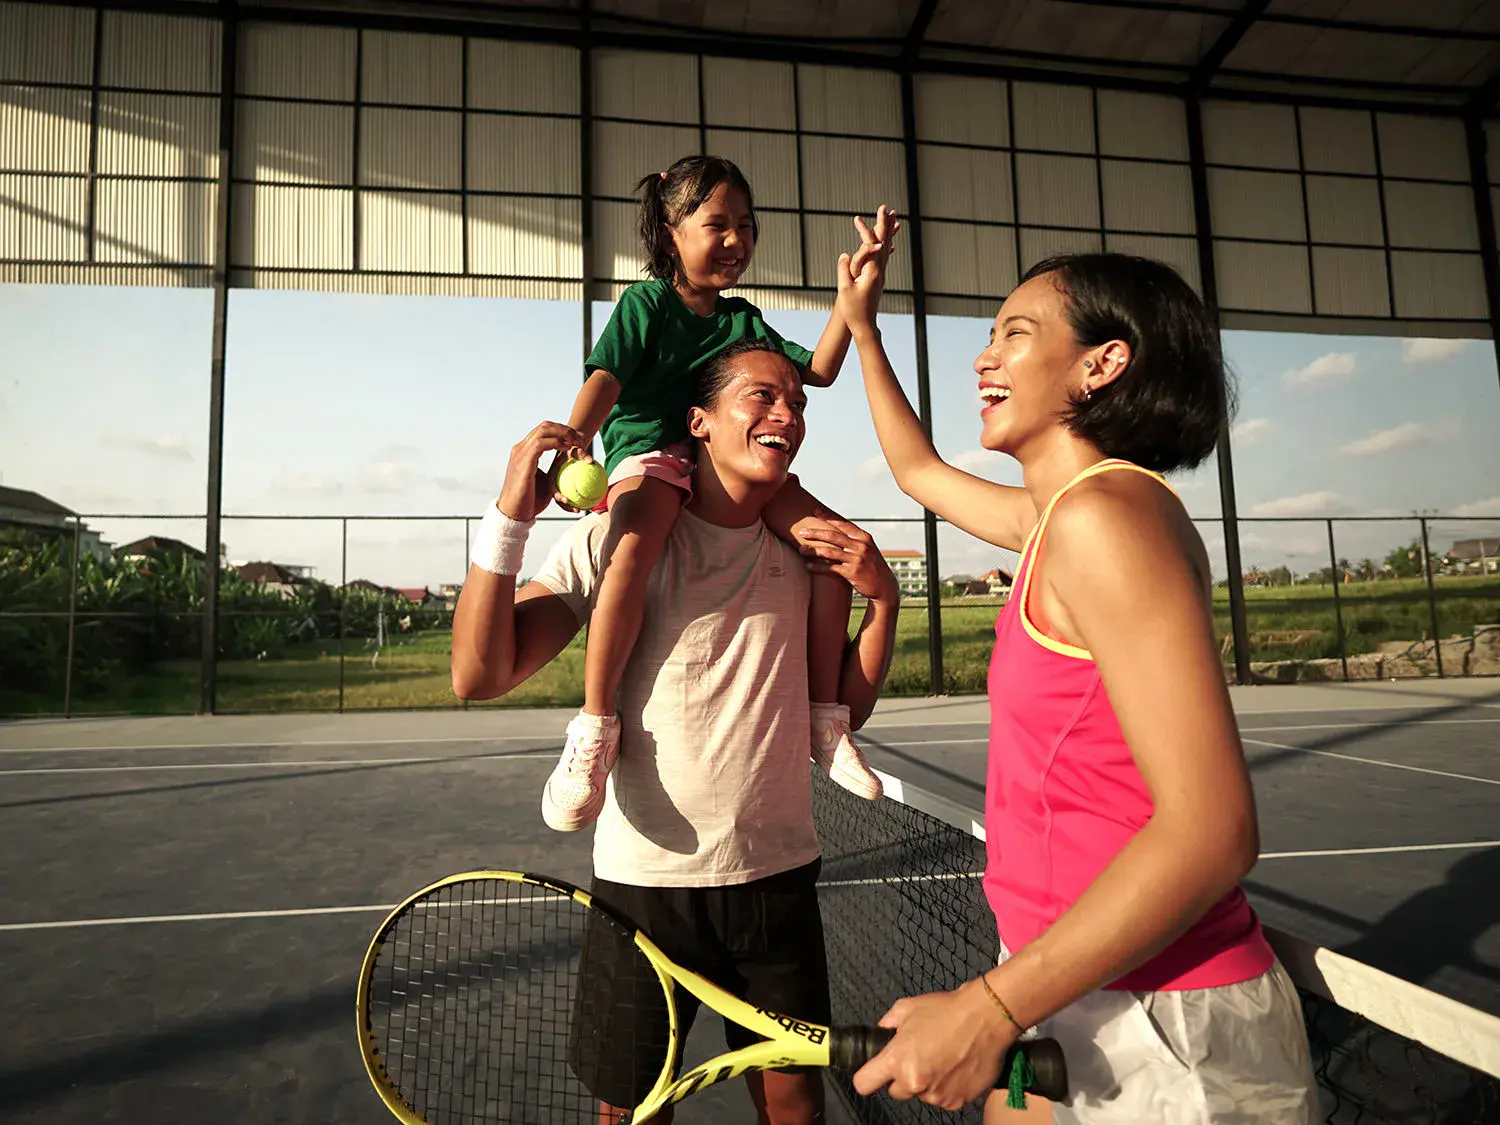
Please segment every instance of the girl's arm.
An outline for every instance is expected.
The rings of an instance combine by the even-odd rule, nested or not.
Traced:
[[[586,448],[591,443],[619,398],[621,384],[610,372],[600,367],[592,371],[577,395],[569,420],[568,425],[582,436],[582,446]]]
[[[802,376],[804,384],[821,388],[831,386],[842,368],[852,339],[850,331],[839,310],[836,306],[816,346],[811,363]]]
[[[875,318],[884,280],[884,255],[874,253],[862,263],[843,254],[838,263],[838,306],[858,349],[869,404],[883,454],[901,490],[936,515],[979,538],[1004,548],[1018,551],[1038,515],[1026,489],[996,484],[957,469],[941,459],[901,388],[885,352]],[[888,218],[883,207],[877,221],[877,233]]]
[[[1150,820],[1047,931],[984,978],[1021,1027],[1032,1025],[1153,958],[1202,917],[1254,865],[1259,845],[1254,800],[1213,634],[1206,560],[1187,514],[1164,489],[1138,474],[1111,474],[1083,485],[1059,504],[1049,525],[1045,566],[1033,591],[1054,629],[1091,652],[1154,807]],[[894,1096],[920,1096],[937,1104],[976,1097],[993,1081],[1003,1049],[1020,1034],[977,979],[953,992],[900,1000],[881,1022],[903,1029],[890,1047],[855,1078],[862,1094],[889,1085]]]

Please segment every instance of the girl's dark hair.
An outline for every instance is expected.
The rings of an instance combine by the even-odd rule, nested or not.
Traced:
[[[705,363],[698,373],[692,405],[712,411],[718,399],[740,369],[735,360],[749,353],[763,352],[792,364],[791,359],[767,341],[754,338],[743,338],[728,345]]]
[[[726,183],[743,193],[750,213],[753,233],[757,240],[759,235],[751,188],[745,176],[733,162],[719,157],[700,155],[679,159],[666,172],[653,172],[643,177],[636,186],[640,197],[639,232],[647,258],[646,272],[653,278],[673,281],[680,266],[672,253],[673,245],[667,227],[676,225],[696,211],[720,185]]]
[[[1064,417],[1065,425],[1109,456],[1123,458],[1159,473],[1194,467],[1208,457],[1234,410],[1234,389],[1224,362],[1217,325],[1202,300],[1174,269],[1158,261],[1115,253],[1087,253],[1052,257],[1033,265],[1021,281],[1049,274],[1065,299],[1067,319],[1080,345],[1089,349],[1118,339],[1129,345],[1132,355],[1124,373],[1086,398],[1074,396]]]

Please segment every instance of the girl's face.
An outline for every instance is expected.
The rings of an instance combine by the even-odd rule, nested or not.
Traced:
[[[697,209],[669,229],[683,277],[691,288],[722,291],[736,285],[750,262],[755,243],[751,210],[742,192],[726,183],[721,183]]]
[[[1067,410],[1072,392],[1084,381],[1086,351],[1079,344],[1066,317],[1065,298],[1050,274],[1033,278],[1012,292],[1003,304],[992,325],[989,343],[972,365],[978,375],[981,400],[981,446],[1017,457],[1033,438],[1057,425],[1060,415]]]

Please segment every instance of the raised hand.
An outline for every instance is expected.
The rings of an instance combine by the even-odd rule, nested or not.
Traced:
[[[503,487],[497,503],[500,511],[512,519],[524,522],[535,518],[553,497],[553,485],[548,474],[539,470],[539,463],[544,453],[578,448],[583,445],[582,435],[570,427],[556,422],[542,422],[512,448]]]
[[[856,334],[873,329],[880,298],[883,292],[886,267],[900,223],[892,209],[882,205],[877,211],[875,229],[871,229],[862,216],[855,216],[854,223],[862,243],[853,255],[842,254],[835,268],[839,290],[838,307],[851,331]]]

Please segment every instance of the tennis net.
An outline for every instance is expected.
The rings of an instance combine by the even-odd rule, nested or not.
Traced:
[[[834,1023],[875,1022],[898,996],[953,988],[995,963],[999,945],[980,879],[985,860],[982,815],[884,774],[886,796],[876,803],[851,796],[814,770],[814,808],[824,856],[820,886]],[[1323,1120],[1329,1125],[1471,1125],[1500,1121],[1500,1019],[1290,935],[1267,930],[1302,997]],[[845,1081],[842,1091],[850,1116],[866,1125],[981,1122],[977,1106],[956,1116],[913,1102],[857,1098]]]

